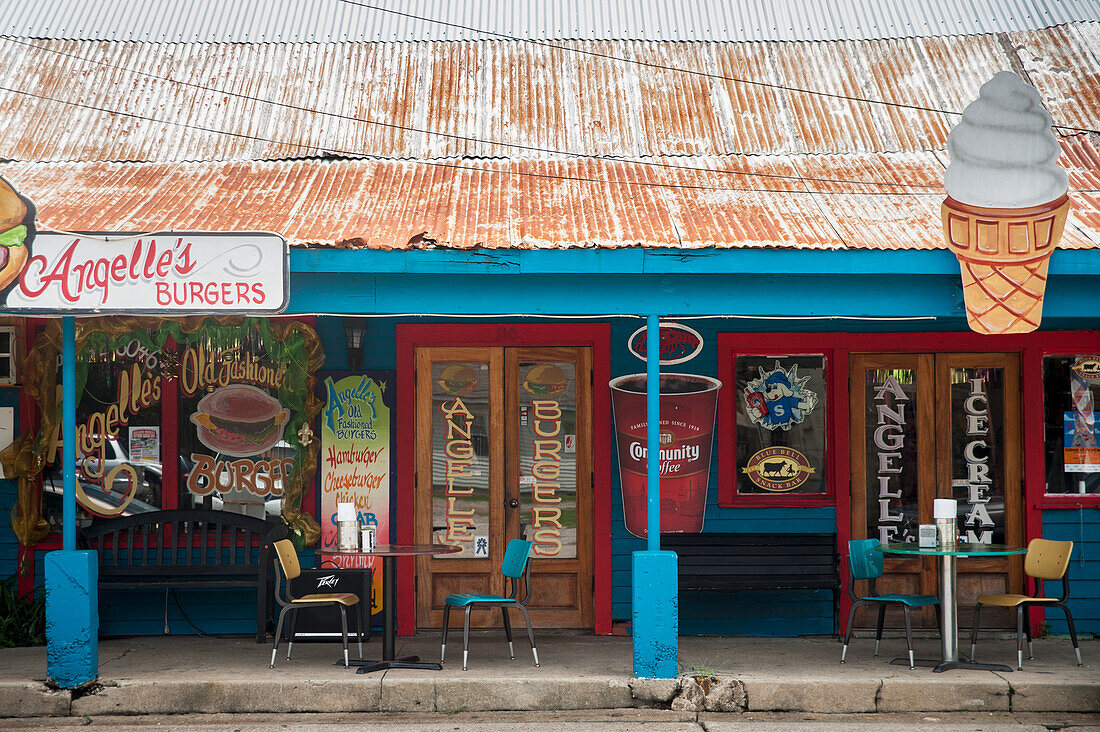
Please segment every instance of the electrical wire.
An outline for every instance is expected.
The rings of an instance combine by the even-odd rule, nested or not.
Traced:
[[[551,42],[519,37],[499,32],[418,15],[412,13],[374,5],[358,0],[335,0],[342,3],[400,16],[414,20],[446,26],[512,41],[603,59],[633,64],[652,69],[679,73],[770,89],[867,104],[876,104],[895,108],[939,114],[961,116],[962,112],[941,109],[913,104],[866,98],[741,78],[627,58],[584,49],[575,48]],[[1100,130],[1054,124],[1053,128],[1078,133],[1100,133]]]
[[[715,191],[819,195],[916,196],[942,196],[942,186],[930,192],[860,191],[828,191],[816,189],[790,189],[696,185],[632,180],[591,178],[582,176],[568,176],[497,168],[492,169],[421,159],[393,161],[448,169],[574,182],[593,183],[601,185],[625,185],[641,187]],[[65,105],[118,116],[252,141],[316,151],[319,157],[334,154],[353,159],[378,161],[361,153],[330,147],[276,139],[262,136],[216,129],[173,120],[165,120],[136,113],[122,111],[84,103],[61,99],[42,94],[0,85],[0,91]],[[700,173],[717,173],[718,171],[700,168],[694,170]],[[877,185],[868,181],[867,185]]]
[[[189,88],[295,111],[303,112],[361,124],[373,125],[401,131],[454,140],[515,149],[522,151],[604,161],[613,160],[654,167],[783,180],[820,183],[942,189],[941,185],[933,184],[809,177],[729,170],[717,170],[614,155],[599,155],[560,150],[552,148],[491,140],[452,133],[424,129],[301,106],[177,79],[99,60],[78,54],[35,44],[14,37],[0,35],[5,41],[41,51],[98,65],[107,68]]]

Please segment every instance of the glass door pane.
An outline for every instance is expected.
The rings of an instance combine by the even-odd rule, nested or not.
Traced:
[[[572,362],[552,362],[520,360],[518,389],[519,431],[518,449],[519,461],[520,536],[535,542],[532,551],[535,557],[574,559],[577,555],[577,413],[576,364]]]
[[[958,503],[958,529],[964,542],[1006,544],[1005,524],[1004,371],[998,368],[951,368],[950,373],[951,495]]]
[[[866,458],[864,462],[866,486],[866,536],[879,539],[881,543],[916,542],[919,523],[919,474],[918,445],[920,438],[917,428],[917,417],[920,398],[917,387],[917,371],[910,368],[872,368],[864,371],[863,388],[864,392],[863,439]]]
[[[488,560],[490,536],[490,484],[489,423],[490,417],[489,364],[473,362],[433,362],[431,366],[432,395],[431,400],[432,427],[431,460],[432,490],[432,541],[462,547],[462,552],[437,557],[437,561],[478,558]]]

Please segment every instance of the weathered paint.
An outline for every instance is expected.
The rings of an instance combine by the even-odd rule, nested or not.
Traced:
[[[633,554],[632,574],[634,578],[632,612],[633,672],[636,678],[676,678],[678,674],[678,597],[676,592],[662,592],[660,588],[671,586],[675,588],[678,582],[676,553],[669,551],[638,551]]]
[[[47,677],[62,688],[76,688],[95,680],[98,675],[98,642],[99,626],[98,603],[98,564],[96,552],[59,550],[45,555],[45,583],[47,654]]]

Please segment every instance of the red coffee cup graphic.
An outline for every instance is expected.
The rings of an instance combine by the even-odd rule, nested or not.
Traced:
[[[659,377],[660,406],[659,455],[660,477],[660,529],[662,533],[698,533],[702,531],[707,494],[718,389],[723,385],[716,379],[704,376],[663,372]],[[643,538],[647,537],[647,453],[646,374],[634,374],[615,378],[610,382],[616,431],[625,524],[630,533]]]

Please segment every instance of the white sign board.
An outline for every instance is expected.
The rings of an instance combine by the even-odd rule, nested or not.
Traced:
[[[2,309],[8,310],[75,314],[117,312],[160,314],[192,314],[215,313],[250,314],[275,313],[285,309],[288,297],[288,249],[285,240],[277,234],[260,233],[163,232],[149,235],[39,233],[33,240],[29,256],[16,283],[10,287]]]

